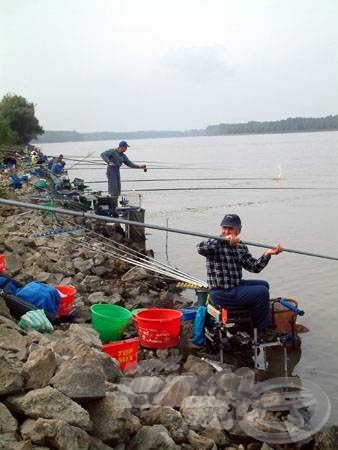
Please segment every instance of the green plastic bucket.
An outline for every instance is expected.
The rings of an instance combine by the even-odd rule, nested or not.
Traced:
[[[105,342],[114,341],[120,340],[132,316],[131,312],[125,308],[116,305],[106,304],[96,304],[91,306],[92,320],[92,325],[95,330],[99,333],[101,340]]]

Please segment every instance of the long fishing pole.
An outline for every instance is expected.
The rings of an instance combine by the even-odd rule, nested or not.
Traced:
[[[135,263],[140,262],[143,264],[147,264],[150,270],[157,271],[161,270],[161,273],[169,275],[170,274],[180,278],[185,281],[201,285],[205,283],[201,280],[194,277],[189,274],[156,260],[133,249],[115,241],[110,238],[105,237],[96,232],[92,230],[88,230],[88,233],[98,236],[101,240],[109,242],[105,245],[113,251],[120,255],[124,257],[130,257]],[[111,246],[112,241],[116,247]]]
[[[143,264],[147,264],[150,270],[157,271],[161,270],[161,273],[169,275],[170,274],[174,275],[182,280],[186,281],[200,285],[206,284],[203,281],[194,277],[189,274],[154,259],[140,252],[114,240],[110,238],[104,236],[90,229],[84,228],[89,235],[89,239],[95,240],[95,242],[108,242],[104,245],[116,254],[125,257],[130,257],[135,263],[140,262]],[[76,222],[68,220],[67,222],[73,225]],[[90,236],[97,236],[97,238]],[[113,247],[112,242],[114,245]]]
[[[196,280],[192,279],[190,276],[186,277],[182,275],[172,272],[158,268],[153,267],[144,262],[140,261],[136,261],[132,258],[111,250],[109,251],[96,249],[95,251],[97,251],[105,255],[110,255],[118,258],[124,261],[129,263],[160,274],[177,280],[196,284]],[[67,238],[72,243],[80,244],[78,243],[79,238]],[[197,284],[201,287],[207,287],[207,283],[199,280]],[[89,244],[80,241],[81,245],[86,248],[92,250]]]
[[[141,223],[136,221],[132,221],[125,219],[96,215],[84,212],[46,206],[41,206],[35,204],[0,198],[0,204],[26,208],[53,212],[59,214],[75,216],[95,220],[125,224],[146,228],[193,236],[202,237],[212,239],[224,239],[219,236],[191,231],[165,227],[157,225]],[[309,256],[338,261],[337,257],[330,256],[298,250],[283,247],[283,251],[286,252]],[[274,245],[245,241],[240,241],[245,245],[272,249],[276,247]]]
[[[330,188],[331,187],[238,187],[235,186],[231,187],[191,187],[159,188],[146,188],[138,189],[124,190],[124,192],[147,192],[168,191],[190,191],[213,190],[327,190],[338,190],[338,188],[334,187]]]
[[[254,177],[256,178],[251,177],[245,178],[247,177],[228,177],[226,178],[167,178],[151,179],[147,178],[143,179],[131,179],[123,180],[123,183],[128,182],[149,182],[180,181],[211,181],[242,180],[244,181],[249,180],[256,180],[260,181],[264,180],[273,181],[286,180],[281,178],[264,178]],[[97,181],[88,181],[84,184],[96,184],[107,183],[107,180],[101,180]]]
[[[195,170],[201,170],[205,171],[207,167],[156,167],[146,165],[149,170],[190,170],[188,171]],[[227,169],[226,168],[218,167],[213,167],[212,169],[213,171],[217,171],[221,170],[222,171],[226,171]],[[81,166],[83,167],[77,167],[76,169],[72,169],[73,171],[77,170],[92,169],[92,167],[88,166],[89,167],[85,167]],[[100,165],[94,168],[98,169],[96,170],[101,170],[105,169],[105,166]],[[121,170],[130,170],[129,168],[125,167],[121,167]]]
[[[71,170],[82,161],[86,160],[88,158],[95,153],[95,149],[94,151],[88,152],[87,155],[80,159],[71,166],[72,167],[67,168],[67,170]]]

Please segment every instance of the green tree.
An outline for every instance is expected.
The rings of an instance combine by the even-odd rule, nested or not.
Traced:
[[[21,145],[27,145],[31,140],[44,133],[43,129],[39,124],[39,122],[35,115],[34,103],[28,103],[24,97],[16,95],[6,94],[0,102],[0,117],[2,116],[5,124],[9,126],[11,133],[11,143]]]
[[[8,144],[12,142],[12,132],[10,127],[8,123],[2,115],[0,113],[0,146],[3,144]]]

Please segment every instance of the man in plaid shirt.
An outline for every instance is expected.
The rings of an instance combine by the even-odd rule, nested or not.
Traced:
[[[278,244],[272,249],[267,249],[261,257],[257,259],[250,254],[246,245],[241,244],[239,236],[241,229],[241,221],[238,215],[234,214],[226,214],[221,223],[221,231],[220,235],[221,239],[209,239],[198,244],[198,253],[206,257],[207,275],[208,283],[212,302],[227,307],[246,307],[251,309],[252,317],[254,326],[260,331],[266,328],[268,321],[270,296],[269,295],[269,284],[263,280],[242,280],[242,268],[255,273],[259,273],[268,263],[272,255],[276,255],[282,252],[282,247]]]

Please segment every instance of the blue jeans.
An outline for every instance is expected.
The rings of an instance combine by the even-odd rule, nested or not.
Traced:
[[[211,298],[213,303],[226,307],[246,307],[251,310],[253,325],[260,331],[264,330],[268,324],[269,314],[269,304],[270,300],[269,291],[269,284],[263,280],[242,280],[238,286],[228,289],[211,289],[210,292]]]

